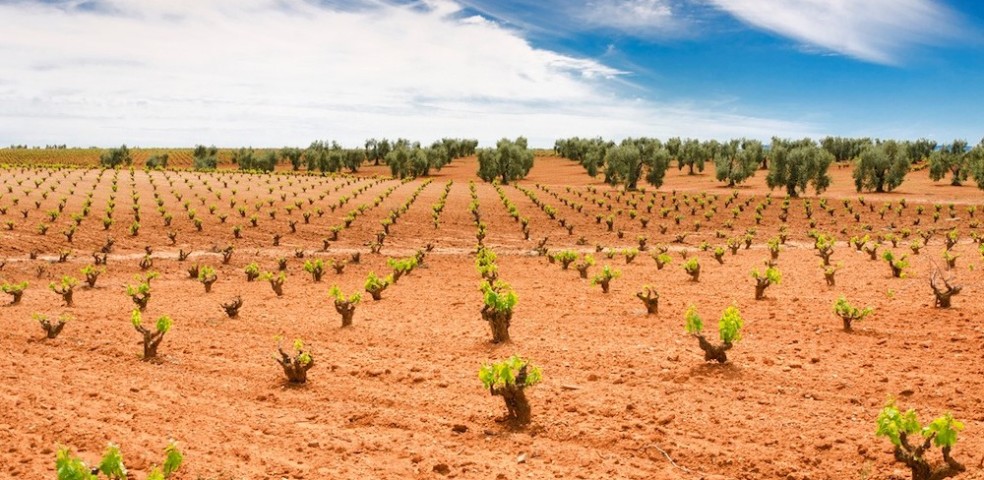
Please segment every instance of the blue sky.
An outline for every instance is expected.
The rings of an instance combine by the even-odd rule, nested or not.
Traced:
[[[977,1],[893,0],[593,0],[584,2],[549,0],[46,0],[0,0],[0,15],[5,25],[0,47],[0,144],[191,146],[198,143],[260,146],[305,145],[314,139],[335,139],[352,146],[369,137],[405,137],[425,141],[447,136],[478,138],[484,145],[504,136],[526,135],[534,146],[551,146],[554,139],[573,135],[617,138],[635,136],[719,138],[824,135],[980,140],[984,131],[984,7]]]

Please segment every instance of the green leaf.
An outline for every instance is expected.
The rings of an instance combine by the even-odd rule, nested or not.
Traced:
[[[163,474],[164,478],[170,477],[173,473],[179,469],[183,462],[183,454],[178,450],[176,442],[172,441],[165,450],[165,460],[163,466]]]
[[[110,443],[103,455],[102,460],[99,466],[99,471],[108,477],[115,480],[127,480],[127,471],[123,463],[123,458],[118,446]]]
[[[742,338],[740,332],[743,326],[743,320],[737,307],[732,305],[726,308],[719,322],[719,332],[721,340],[725,343],[733,343],[738,341]]]
[[[148,475],[146,480],[165,480],[166,478],[161,471],[159,467],[154,467]]]
[[[492,285],[486,280],[481,283],[480,288],[484,295],[484,302],[486,306],[498,312],[508,312],[512,310],[518,302],[518,297],[508,284],[501,281],[497,281]]]
[[[158,318],[156,325],[157,331],[163,333],[167,333],[170,329],[172,325],[172,320],[169,316],[165,315]]]
[[[529,363],[529,361],[515,355],[500,362],[482,365],[478,373],[478,377],[486,388],[495,387],[502,387],[508,385],[515,385],[516,377],[521,369],[526,365],[526,380],[524,386],[532,386],[538,384],[542,379],[542,371],[536,366]]]
[[[946,413],[945,415],[936,419],[923,429],[923,435],[928,438],[930,435],[935,434],[933,442],[938,447],[951,447],[955,445],[957,441],[957,434],[964,429],[964,424],[954,419],[951,413]]]
[[[703,329],[703,321],[697,313],[695,305],[689,305],[685,315],[685,327],[687,332],[691,334],[700,334]]]
[[[883,436],[888,438],[896,446],[900,446],[901,442],[900,437],[901,433],[912,434],[921,430],[915,411],[911,409],[902,414],[895,404],[894,400],[890,400],[880,413],[876,421],[877,427],[876,432],[876,436]]]
[[[72,455],[68,447],[60,447],[56,455],[56,466],[57,480],[96,480],[95,476],[91,474],[90,468],[80,459]]]

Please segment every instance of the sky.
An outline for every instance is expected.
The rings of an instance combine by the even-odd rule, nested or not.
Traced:
[[[971,0],[95,0],[0,0],[0,144],[174,147],[213,144],[224,147],[306,145],[315,140],[334,140],[355,147],[368,138],[405,138],[427,142],[444,137],[476,138],[485,146],[502,137],[526,136],[534,147],[551,147],[555,139],[570,137],[691,137],[703,139],[846,136],[979,142],[984,135],[984,2]]]

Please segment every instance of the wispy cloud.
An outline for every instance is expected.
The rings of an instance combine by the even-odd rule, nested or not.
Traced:
[[[681,21],[680,17],[676,15],[669,0],[595,0],[587,3],[586,7],[578,10],[575,14],[591,26],[600,26],[635,32],[661,32],[665,34],[679,29],[678,25]]]
[[[622,34],[648,39],[668,39],[694,36],[695,17],[705,9],[700,5],[688,0],[590,0],[583,2],[574,2],[566,0],[459,0],[464,4],[477,11],[528,32],[557,37],[568,37],[579,33],[599,31]]]
[[[717,113],[698,105],[661,103],[620,94],[622,72],[597,61],[533,47],[520,33],[480,17],[469,17],[456,1],[436,0],[408,4],[369,0],[350,0],[327,6],[302,0],[224,0],[166,1],[86,0],[55,3],[17,2],[0,4],[0,17],[5,19],[0,52],[0,143],[34,143],[178,145],[214,143],[221,145],[260,145],[304,144],[316,138],[333,138],[352,145],[372,136],[405,137],[427,140],[447,135],[474,137],[486,143],[503,136],[528,135],[536,145],[550,145],[556,137],[571,135],[689,135],[705,137],[810,133],[811,126],[734,112]]]
[[[961,20],[946,7],[933,0],[709,0],[715,5],[754,27],[765,29],[814,47],[871,62],[883,64],[899,64],[903,55],[911,46],[933,44],[960,36],[963,28]]]

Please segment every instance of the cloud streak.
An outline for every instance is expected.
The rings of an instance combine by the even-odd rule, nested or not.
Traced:
[[[51,4],[20,2],[0,4],[6,28],[0,43],[0,143],[99,145],[128,144],[178,146],[205,143],[265,146],[305,143],[327,137],[354,145],[371,136],[404,137],[427,140],[449,135],[477,138],[485,144],[503,136],[528,135],[536,145],[551,145],[554,138],[570,135],[689,135],[705,137],[747,135],[766,138],[775,133],[794,135],[809,133],[811,126],[731,112],[718,113],[693,105],[660,103],[621,95],[617,88],[628,74],[596,61],[532,47],[519,33],[481,17],[467,16],[456,2],[435,0],[407,5],[369,0],[349,0],[342,5],[326,6],[302,0],[231,0],[163,1],[94,0]]]
[[[573,15],[585,22],[586,26],[610,28],[644,36],[671,36],[681,34],[686,20],[680,16],[669,0],[595,0],[587,3],[585,7],[579,8]]]
[[[748,24],[795,40],[810,46],[875,63],[893,65],[901,63],[903,54],[913,46],[936,44],[962,35],[961,21],[952,11],[933,0],[709,0],[713,4]]]

